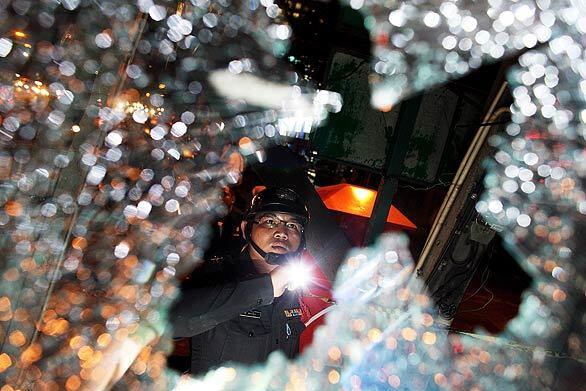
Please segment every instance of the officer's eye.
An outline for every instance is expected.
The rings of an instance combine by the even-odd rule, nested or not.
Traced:
[[[288,229],[293,230],[299,232],[301,229],[300,225],[296,223],[290,222],[288,222],[286,226],[287,226]]]
[[[274,219],[270,218],[264,218],[262,221],[263,224],[270,228],[272,228],[277,225],[276,221]]]

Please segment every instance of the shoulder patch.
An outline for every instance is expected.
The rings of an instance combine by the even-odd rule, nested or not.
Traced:
[[[283,310],[284,313],[287,318],[295,317],[300,316],[302,315],[302,311],[301,308],[294,308],[290,309],[287,309]]]

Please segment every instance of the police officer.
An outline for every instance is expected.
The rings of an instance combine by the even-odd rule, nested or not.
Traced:
[[[287,288],[293,283],[285,265],[305,249],[305,229],[309,220],[308,210],[297,193],[288,188],[267,188],[254,197],[241,225],[246,245],[238,257],[222,257],[206,262],[202,268],[194,273],[196,283],[194,287],[184,290],[171,313],[171,322],[174,327],[174,337],[191,337],[191,374],[202,373],[225,362],[231,361],[249,364],[264,361],[272,351],[279,350],[291,359],[298,353],[300,333],[305,327],[301,319],[302,312],[298,294]]]

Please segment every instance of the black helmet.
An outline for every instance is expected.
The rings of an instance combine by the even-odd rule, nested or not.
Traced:
[[[305,250],[306,246],[305,229],[301,231],[301,241],[298,249],[294,253],[288,254],[265,253],[251,238],[252,226],[257,214],[265,212],[286,213],[293,215],[300,219],[301,224],[305,227],[309,221],[309,213],[305,204],[297,193],[290,188],[278,187],[264,189],[254,196],[250,206],[246,213],[245,218],[248,223],[244,235],[245,240],[270,264],[282,264],[287,262],[287,260],[300,254]]]
[[[299,218],[303,226],[306,226],[309,220],[309,213],[305,204],[297,193],[290,188],[278,187],[274,187],[263,190],[254,196],[245,217],[247,221],[253,221],[257,214],[265,212],[274,212],[287,213],[295,216]]]

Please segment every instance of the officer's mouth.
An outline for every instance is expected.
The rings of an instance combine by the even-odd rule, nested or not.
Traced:
[[[289,248],[287,244],[282,242],[272,242],[270,246],[273,251],[274,252],[283,254],[288,252],[289,250]]]

